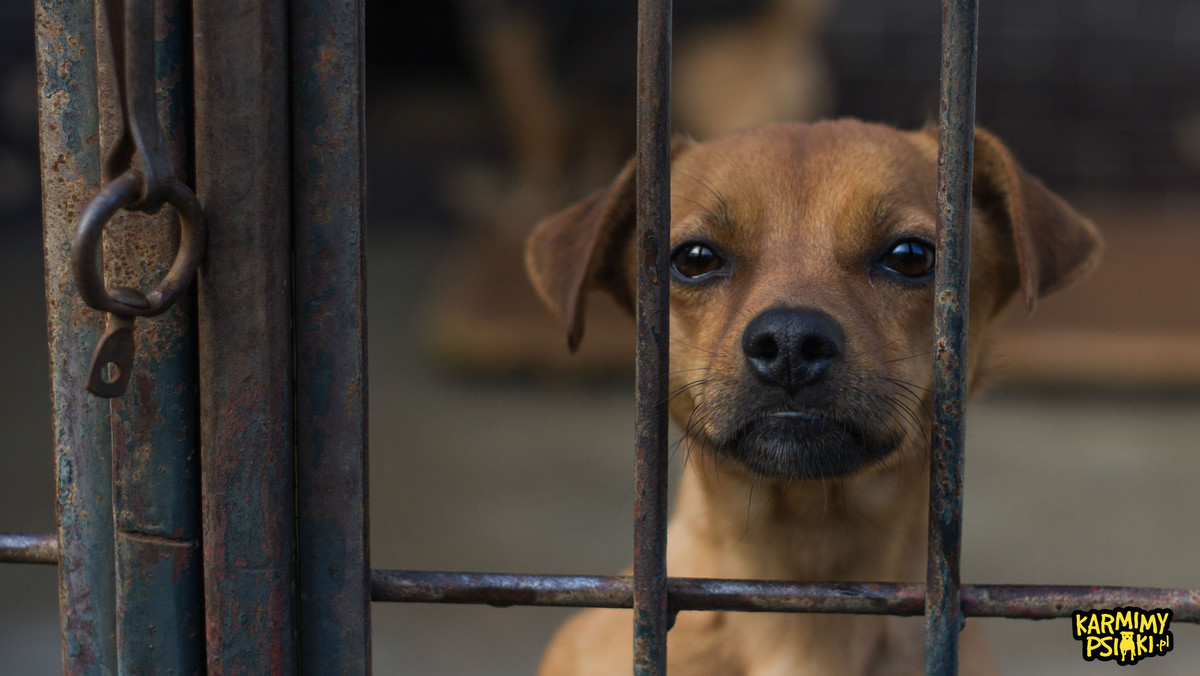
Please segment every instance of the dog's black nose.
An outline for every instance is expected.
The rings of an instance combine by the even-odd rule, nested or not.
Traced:
[[[769,309],[753,319],[743,333],[742,349],[751,370],[764,383],[784,388],[790,394],[795,394],[799,389],[820,379],[826,372],[830,364],[843,353],[845,339],[841,325],[826,313],[810,309]]]

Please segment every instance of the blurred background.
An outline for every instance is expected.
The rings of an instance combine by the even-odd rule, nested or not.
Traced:
[[[634,3],[630,0],[460,0],[446,3],[376,3],[368,5],[368,172],[372,556],[374,567],[548,573],[615,574],[632,558],[632,331],[615,309],[597,304],[580,356],[568,358],[562,333],[530,293],[521,267],[520,242],[537,220],[609,179],[633,150]],[[1011,0],[982,4],[979,46],[978,121],[1004,139],[1027,168],[1097,221],[1109,244],[1104,262],[1089,280],[1039,305],[1034,316],[1013,312],[996,352],[1000,381],[970,407],[963,571],[964,582],[1200,587],[1200,506],[1195,487],[1200,466],[1200,198],[1200,5],[1184,0]],[[849,115],[911,128],[936,119],[940,7],[929,0],[682,0],[675,4],[675,112],[677,130],[703,139],[755,121]],[[55,525],[38,187],[36,74],[33,60],[32,3],[0,3],[0,350],[0,532],[51,532]],[[374,605],[374,668],[377,674],[528,674],[566,610]],[[48,567],[0,566],[0,675],[52,674],[60,670],[54,569]],[[1006,673],[1082,674],[1116,670],[1114,665],[1083,662],[1067,621],[1032,622],[984,620]],[[1177,624],[1175,652],[1138,664],[1139,674],[1192,674],[1200,660],[1200,629]]]

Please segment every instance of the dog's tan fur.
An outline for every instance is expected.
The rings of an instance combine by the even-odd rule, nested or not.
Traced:
[[[668,572],[673,576],[823,581],[923,581],[928,499],[928,417],[931,377],[933,283],[900,283],[874,266],[879,251],[900,237],[915,236],[934,243],[937,143],[931,131],[909,132],[848,120],[810,125],[784,124],[754,128],[705,144],[677,140],[672,150],[671,247],[696,239],[714,244],[730,267],[729,275],[705,285],[671,281],[670,416],[685,432],[686,464],[668,534]],[[969,382],[973,391],[979,383],[989,326],[1012,298],[1021,293],[1025,304],[1076,279],[1094,264],[1101,246],[1094,226],[1019,167],[1001,143],[982,130],[976,134],[970,306]],[[794,394],[795,406],[900,441],[880,460],[831,476],[797,478],[784,471],[752,471],[727,444],[766,394],[748,369],[741,340],[748,323],[767,308],[814,308],[833,318],[845,333],[845,350],[825,382]],[[683,612],[668,637],[669,671],[674,674],[919,674],[923,668],[922,620],[879,616]],[[604,289],[631,307],[635,259],[633,170],[631,165],[611,185],[540,224],[527,245],[527,265],[538,292],[564,320],[572,347],[581,340],[586,293]],[[545,656],[540,673],[548,676],[627,673],[632,655],[630,611],[588,610],[563,627]],[[970,621],[961,636],[962,674],[994,671],[988,648]],[[800,444],[795,453],[818,453]]]

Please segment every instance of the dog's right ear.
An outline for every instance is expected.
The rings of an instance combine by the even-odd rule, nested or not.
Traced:
[[[1018,267],[1019,287],[1028,310],[1032,311],[1036,299],[1069,285],[1095,267],[1104,246],[1095,225],[1022,169],[1009,151],[996,137],[981,129],[976,129],[974,146],[974,199],[986,210],[993,212],[1007,228],[1013,240]]]
[[[570,351],[577,350],[582,338],[587,293],[596,289],[608,291],[621,306],[632,313],[634,303],[631,277],[628,273],[635,226],[635,160],[630,160],[609,187],[595,191],[582,200],[538,224],[526,244],[525,261],[529,276],[540,297],[564,322]],[[673,158],[690,143],[683,140],[675,140],[670,151]]]

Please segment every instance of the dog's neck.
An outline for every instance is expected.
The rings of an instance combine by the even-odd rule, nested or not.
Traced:
[[[924,577],[928,495],[928,464],[910,461],[897,466],[881,466],[838,479],[779,482],[756,477],[703,449],[693,448],[683,475],[671,528],[669,571],[670,575],[806,581],[921,581]]]

